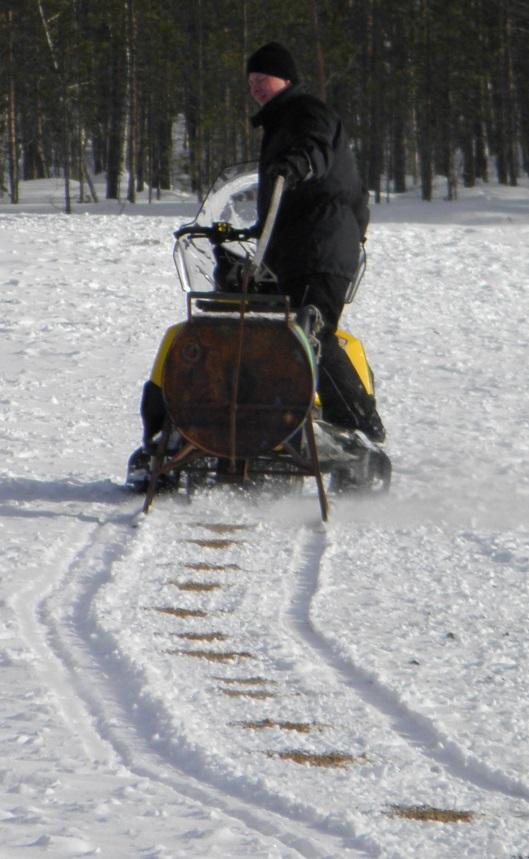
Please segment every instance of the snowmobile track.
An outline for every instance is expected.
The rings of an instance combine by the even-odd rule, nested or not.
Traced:
[[[168,533],[163,515],[158,521],[155,511],[146,519],[130,506],[130,514],[105,518],[86,517],[80,532],[78,526],[69,556],[61,559],[51,546],[33,606],[21,607],[30,596],[29,586],[18,595],[19,613],[24,616],[27,641],[39,639],[42,668],[60,704],[58,709],[89,757],[110,768],[118,763],[132,773],[237,820],[260,835],[275,839],[297,855],[318,859],[330,856],[381,856],[381,849],[375,837],[358,834],[350,821],[302,807],[299,802],[223,767],[185,724],[185,712],[175,723],[170,702],[149,686],[148,667],[130,656],[119,637],[105,624],[99,603],[107,588],[118,587],[130,600],[132,587],[137,587],[141,610],[177,625],[170,628],[171,649],[154,638],[146,650],[150,659],[193,659],[201,666],[196,683],[216,681],[205,716],[214,734],[220,718],[233,756],[237,757],[240,733],[257,734],[264,739],[251,747],[254,761],[264,754],[282,766],[369,766],[380,724],[390,731],[411,762],[425,759],[451,777],[476,789],[526,801],[529,797],[526,787],[493,770],[442,735],[430,721],[406,707],[395,692],[339,652],[312,620],[312,607],[319,591],[331,543],[324,528],[303,526],[293,539],[281,541],[271,561],[283,573],[269,593],[263,590],[272,578],[269,555],[264,566],[259,560],[274,528],[247,515],[244,525],[200,507],[200,502],[179,509],[174,533]],[[347,742],[334,746],[325,701],[342,699]],[[355,742],[350,725],[375,726],[364,747]],[[148,602],[143,592],[158,592],[163,578],[163,592],[172,594],[169,601]],[[271,747],[264,738],[273,729],[285,737],[282,745]],[[160,570],[175,568],[187,574],[160,578]],[[301,746],[298,737],[305,733],[313,737],[309,745]],[[227,665],[227,673],[219,675],[219,665]],[[169,496],[159,508],[174,503]]]
[[[234,793],[228,797],[223,783],[216,785],[201,768],[200,758],[192,748],[185,749],[182,736],[175,741],[170,718],[160,701],[150,699],[144,693],[142,673],[130,665],[124,666],[123,655],[115,651],[114,642],[107,640],[92,610],[98,594],[112,578],[114,565],[131,550],[131,526],[136,527],[138,516],[134,513],[117,521],[103,521],[86,527],[69,557],[65,560],[51,553],[41,581],[54,566],[57,570],[53,582],[25,611],[27,640],[40,639],[42,666],[60,706],[59,710],[88,757],[106,766],[115,766],[117,762],[136,775],[169,788],[176,794],[216,810],[228,818],[235,818],[250,829],[283,845],[292,856],[321,859],[329,856],[329,845],[335,841],[336,856],[379,856],[378,845],[360,838],[357,845],[349,827],[325,827],[321,833],[314,821],[275,811],[273,797],[261,796],[261,802],[244,801]],[[201,540],[204,549],[222,549],[223,540]],[[27,601],[30,588],[20,594],[19,601]],[[132,538],[141,542],[141,525]],[[219,525],[220,531],[231,527]],[[72,699],[72,688],[78,696]],[[344,849],[344,835],[348,843]]]
[[[521,782],[491,768],[453,742],[434,726],[430,720],[408,708],[390,688],[382,683],[368,671],[341,656],[323,634],[311,621],[311,603],[317,591],[321,564],[327,547],[326,538],[316,534],[307,540],[298,572],[299,586],[291,605],[293,624],[299,635],[313,651],[315,661],[319,659],[331,668],[337,679],[354,690],[363,701],[387,719],[392,730],[423,755],[438,764],[453,777],[474,785],[479,789],[529,801],[529,787]]]

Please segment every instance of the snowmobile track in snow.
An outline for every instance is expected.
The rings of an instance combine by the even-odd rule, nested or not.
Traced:
[[[168,631],[169,648],[153,636],[151,654],[205,664],[234,666],[236,675],[210,677],[215,683],[211,711],[204,716],[222,720],[228,733],[237,729],[263,737],[274,730],[289,739],[280,749],[262,745],[255,753],[288,767],[346,768],[369,765],[373,754],[368,740],[366,748],[335,747],[324,738],[335,714],[315,719],[313,698],[340,700],[345,722],[384,724],[406,749],[411,762],[417,755],[442,769],[445,775],[482,790],[528,800],[527,788],[472,757],[440,733],[430,721],[406,707],[395,692],[340,654],[311,620],[311,607],[317,594],[328,547],[326,532],[304,526],[287,546],[284,540],[276,554],[277,566],[283,569],[280,591],[266,595],[259,592],[267,575],[256,586],[248,561],[250,556],[259,567],[260,548],[271,534],[251,520],[244,528],[229,522],[198,521],[194,507],[183,512],[179,509],[174,535],[160,530],[155,513],[137,523],[134,515],[84,523],[66,559],[50,554],[40,582],[42,590],[34,606],[21,607],[30,596],[28,587],[18,597],[28,640],[40,638],[43,667],[75,736],[92,759],[110,763],[118,760],[130,771],[235,818],[262,835],[271,836],[301,856],[319,859],[330,855],[379,856],[381,850],[375,839],[357,834],[351,824],[299,806],[296,801],[275,795],[271,787],[249,783],[242,789],[240,778],[227,771],[220,774],[207,748],[202,748],[185,726],[175,725],[168,701],[146,688],[144,666],[135,662],[101,620],[97,603],[100,595],[127,566],[138,587],[142,611],[182,625]],[[145,605],[141,583],[158,576],[172,554],[184,575],[165,579],[173,595],[170,604]],[[264,624],[255,629],[248,626],[248,609],[239,624],[237,614],[249,599],[256,620],[260,610],[276,621],[263,642]],[[238,720],[218,702],[223,698],[245,709]],[[299,748],[290,738],[307,733],[313,738],[310,749]],[[186,546],[192,560],[178,561],[178,547]],[[238,602],[221,603],[233,589],[239,593]],[[237,735],[231,735],[231,756],[238,757]],[[438,809],[438,820],[449,819],[450,809]],[[208,682],[203,666],[196,682]],[[394,813],[406,812],[406,797]],[[144,545],[146,535],[157,550]],[[238,629],[244,630],[244,641],[238,641]],[[287,715],[295,708],[297,720]],[[452,814],[474,814],[472,809]],[[47,584],[50,569],[56,570]]]
[[[389,687],[383,684],[361,667],[340,656],[322,634],[316,630],[310,619],[312,600],[317,591],[320,567],[326,548],[326,541],[318,534],[308,539],[305,551],[306,559],[298,571],[299,587],[291,606],[293,621],[300,635],[314,651],[314,655],[332,668],[338,682],[342,681],[351,688],[371,707],[387,718],[392,730],[415,749],[441,766],[450,775],[474,785],[481,790],[503,793],[507,796],[529,801],[529,788],[520,782],[492,769],[478,759],[473,757],[439,731],[427,718],[409,709]]]
[[[182,743],[171,735],[172,729],[162,702],[148,700],[144,693],[141,674],[128,664],[124,673],[122,654],[112,653],[105,635],[94,618],[92,608],[98,593],[112,578],[114,564],[130,549],[132,517],[120,517],[120,521],[109,521],[85,527],[69,557],[65,559],[51,552],[39,583],[34,582],[19,594],[20,613],[25,616],[25,635],[29,641],[40,641],[39,652],[41,667],[60,705],[58,709],[70,727],[75,741],[81,744],[90,759],[106,764],[119,762],[131,772],[172,789],[175,793],[218,810],[228,818],[236,818],[249,828],[284,845],[292,854],[313,859],[323,859],[329,855],[329,841],[337,840],[336,850],[341,853],[343,849],[340,831],[326,830],[323,837],[310,822],[276,812],[272,806],[243,800],[234,795],[227,797],[223,786],[200,775],[200,761],[193,761],[193,750],[181,749]],[[352,844],[349,831],[349,843],[345,856],[377,856],[378,850],[375,844]],[[223,548],[218,541],[204,541],[208,548]],[[132,536],[141,541],[141,530]],[[259,678],[252,678],[252,684],[259,683]],[[38,595],[32,602],[31,593]],[[73,689],[78,697],[72,698]]]

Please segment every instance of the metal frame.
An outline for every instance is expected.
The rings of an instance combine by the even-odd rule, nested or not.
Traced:
[[[316,481],[322,521],[328,521],[329,506],[318,457],[312,418],[309,414],[300,430],[305,431],[309,450],[309,457],[304,457],[288,442],[283,442],[281,448],[267,455],[261,454],[243,459],[234,459],[232,463],[234,481],[243,484],[249,482],[253,475],[277,475],[284,474],[289,476],[314,477]],[[163,476],[171,472],[184,470],[188,465],[201,458],[209,458],[210,454],[188,442],[176,453],[165,461],[168,442],[174,427],[168,418],[164,427],[155,457],[142,511],[147,514],[155,497],[158,480]],[[240,472],[236,471],[236,463],[240,463],[242,467]],[[251,467],[252,461],[259,466],[254,471]],[[281,468],[281,462],[285,462],[285,467]]]

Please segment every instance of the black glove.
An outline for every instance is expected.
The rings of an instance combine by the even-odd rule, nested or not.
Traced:
[[[308,157],[304,152],[293,152],[280,158],[272,163],[268,169],[267,174],[274,183],[277,176],[283,176],[285,180],[285,186],[289,189],[293,189],[302,181],[307,177],[311,169]]]
[[[223,242],[240,241],[246,241],[256,235],[254,228],[238,228],[234,227],[228,222],[213,222],[211,230],[211,239],[214,244],[222,244]]]

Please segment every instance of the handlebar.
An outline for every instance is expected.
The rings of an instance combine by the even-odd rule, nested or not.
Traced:
[[[219,244],[230,241],[245,241],[253,237],[253,233],[251,229],[239,229],[235,228],[228,222],[221,221],[213,223],[209,226],[192,223],[184,225],[175,231],[174,235],[177,240],[186,236],[190,236],[209,239],[212,244]]]

